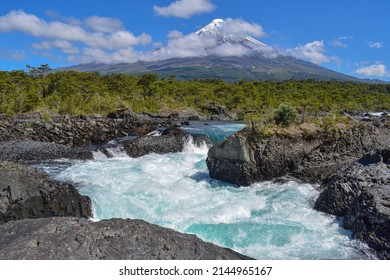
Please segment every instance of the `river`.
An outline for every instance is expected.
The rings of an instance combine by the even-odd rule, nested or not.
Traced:
[[[208,146],[204,145],[199,147],[195,146],[192,141],[188,141],[183,152],[160,155],[151,154],[138,158],[130,158],[120,148],[112,149],[113,158],[108,158],[101,153],[95,153],[95,159],[86,161],[57,161],[37,165],[56,179],[74,184],[81,194],[90,196],[93,204],[94,220],[113,218],[123,218],[140,219],[182,232],[195,234],[204,240],[230,248],[257,259],[366,259],[367,246],[358,241],[351,239],[351,232],[344,230],[336,218],[313,209],[314,203],[319,194],[315,186],[294,181],[279,183],[268,182],[256,183],[248,187],[241,187],[210,178],[206,164]],[[197,122],[184,129],[190,132],[207,134],[216,141],[220,141],[224,138],[243,128],[243,124],[211,122],[207,125]]]

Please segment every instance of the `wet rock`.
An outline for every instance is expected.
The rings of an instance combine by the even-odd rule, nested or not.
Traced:
[[[321,187],[323,190],[315,204],[315,209],[324,212],[334,215],[341,216],[345,215],[352,202],[364,192],[372,188],[383,185],[390,184],[390,173],[389,164],[390,150],[385,149],[383,150],[374,150],[349,166],[337,172],[324,182]]]
[[[2,237],[0,241],[0,259],[45,259],[49,260],[58,259],[64,260],[101,259],[134,260],[195,260],[250,259],[250,258],[228,249],[217,246],[203,241],[194,235],[184,234],[139,220],[129,220],[117,219],[103,220],[99,222],[93,222],[85,219],[56,217],[50,218],[31,220],[13,221],[0,226],[0,232]]]
[[[374,150],[349,166],[341,170],[329,178],[329,180],[321,187],[325,188],[315,203],[315,209],[331,214],[339,216],[344,216],[344,227],[353,231],[353,236],[367,243],[370,247],[376,251],[379,258],[384,259],[390,259],[390,149],[383,149],[381,150]]]
[[[57,216],[69,216],[89,218],[92,214],[91,209],[91,201],[89,197],[80,195],[76,188],[71,185],[54,181],[44,172],[34,168],[7,162],[0,162],[0,224],[13,220],[17,220],[29,218],[35,218]]]
[[[378,257],[382,259],[390,259],[390,185],[381,185],[379,186],[375,186],[364,192],[352,202],[344,219],[344,227],[353,231],[353,237],[362,240],[377,252]]]
[[[166,129],[162,132],[161,136],[144,136],[139,138],[134,141],[125,141],[122,143],[127,154],[132,157],[139,157],[151,153],[161,154],[182,152],[186,144],[193,144],[197,146],[206,145],[211,143],[211,140],[207,136],[203,135],[192,135],[179,129],[179,128],[172,127]]]

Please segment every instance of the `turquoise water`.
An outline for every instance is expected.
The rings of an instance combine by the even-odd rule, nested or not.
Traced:
[[[356,241],[351,240],[349,232],[342,229],[335,218],[316,211],[312,208],[318,193],[313,185],[291,182],[280,184],[268,182],[254,184],[249,187],[240,187],[209,178],[206,161],[208,147],[196,147],[190,140],[182,153],[160,155],[151,154],[138,158],[130,158],[115,150],[116,158],[105,158],[100,155],[97,160],[74,162],[69,166],[54,167],[50,166],[42,166],[57,179],[75,184],[81,193],[91,197],[93,204],[94,219],[98,220],[115,217],[141,219],[182,232],[193,233],[203,239],[238,251],[258,259],[363,259],[361,249],[365,247]],[[219,139],[242,128],[236,124],[225,125],[216,123],[214,127],[211,123],[203,132],[213,135]],[[197,131],[202,124],[197,124],[193,129]]]

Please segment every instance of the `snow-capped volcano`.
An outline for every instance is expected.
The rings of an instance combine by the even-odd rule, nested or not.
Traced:
[[[213,21],[204,27],[194,33],[199,36],[207,36],[216,38],[219,44],[227,43],[236,44],[238,43],[247,47],[251,49],[255,49],[260,47],[269,47],[263,43],[248,35],[245,30],[240,30],[240,26],[234,26],[235,23],[233,21],[220,19],[214,19]]]
[[[139,55],[134,62],[113,64],[96,63],[84,64],[64,68],[61,70],[71,70],[91,72],[99,72],[104,74],[115,73],[124,73],[136,75],[152,72],[164,77],[174,75],[179,79],[190,79],[218,78],[231,82],[237,82],[243,80],[272,80],[305,79],[349,81],[359,81],[359,79],[333,71],[312,63],[279,53],[276,49],[263,43],[252,37],[264,37],[265,33],[260,25],[249,23],[240,19],[216,19],[199,30],[185,35],[179,32],[170,38],[165,46],[160,47]]]

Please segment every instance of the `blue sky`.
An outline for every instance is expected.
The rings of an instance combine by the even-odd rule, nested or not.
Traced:
[[[0,70],[25,69],[26,63],[35,66],[46,63],[53,67],[65,66],[95,61],[102,62],[131,62],[140,58],[149,50],[159,47],[165,51],[159,59],[167,58],[179,48],[178,52],[183,56],[192,55],[195,47],[189,47],[190,41],[186,35],[197,30],[217,18],[229,18],[245,32],[282,53],[294,56],[349,75],[365,78],[378,78],[390,82],[390,18],[388,14],[390,10],[390,0],[373,0],[369,1],[357,0],[290,1],[284,0],[241,0],[237,1],[217,0],[115,0],[105,1],[69,0],[65,1],[42,0],[38,1],[24,0],[3,1],[0,6]]]

